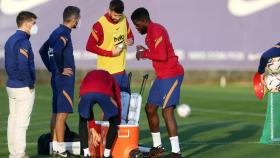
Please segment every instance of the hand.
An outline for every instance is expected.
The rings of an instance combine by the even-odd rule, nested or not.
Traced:
[[[136,54],[136,58],[138,61],[142,58],[143,54],[143,51],[137,51]]]
[[[140,51],[146,51],[147,50],[144,46],[140,45],[137,45],[136,48],[137,52]]]
[[[64,68],[63,73],[61,74],[71,77],[73,74],[72,68]]]
[[[29,88],[31,94],[34,90],[34,88],[30,89],[32,88]]]
[[[128,38],[130,39],[126,39],[125,42],[124,42],[126,46],[132,46],[134,42],[132,38]]]
[[[99,133],[98,134],[94,128],[91,128],[90,130],[91,136],[91,140],[94,146],[97,147],[101,141],[101,137]]]
[[[113,47],[112,52],[112,56],[114,57],[119,56],[122,49],[121,49],[117,47]]]

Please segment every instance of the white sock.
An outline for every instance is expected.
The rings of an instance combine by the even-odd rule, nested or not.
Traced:
[[[153,141],[153,147],[157,147],[162,145],[161,139],[160,132],[156,132],[158,133],[151,133]]]
[[[57,142],[57,149],[59,150],[56,150],[60,153],[62,153],[66,151],[65,145],[64,142]]]
[[[104,153],[104,157],[109,157],[111,152],[111,149],[109,149],[105,148]]]
[[[52,147],[53,151],[58,151],[58,147],[57,143],[59,142],[55,141],[52,141]]]
[[[171,137],[169,138],[171,143],[172,151],[174,153],[180,153],[179,140],[178,136],[173,136],[175,137]]]
[[[84,154],[84,156],[90,156],[90,153],[89,148],[85,148],[84,150],[83,148]]]

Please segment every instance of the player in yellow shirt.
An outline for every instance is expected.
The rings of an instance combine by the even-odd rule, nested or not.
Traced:
[[[125,71],[126,62],[127,46],[132,46],[134,41],[133,35],[129,25],[126,17],[123,13],[124,9],[124,3],[120,0],[111,0],[108,11],[106,14],[99,18],[99,20],[93,25],[91,35],[90,33],[86,48],[87,51],[94,53],[98,55],[97,60],[97,69],[101,69],[107,71],[114,77],[118,84],[122,93],[122,100],[123,109],[122,120],[123,121],[125,117],[127,111],[125,102],[128,102],[129,98],[130,90],[129,85],[128,76]],[[129,96],[127,97],[123,97],[124,96]]]
[[[103,69],[114,75],[120,74],[124,74],[125,72],[127,46],[133,45],[133,35],[128,23],[127,18],[123,15],[124,7],[124,3],[120,0],[111,0],[108,12],[103,16],[99,18],[99,20],[93,25],[91,34],[90,35],[86,47],[87,51],[94,53],[98,55],[97,62],[97,69]],[[123,88],[123,86],[119,83],[122,91],[126,84]]]

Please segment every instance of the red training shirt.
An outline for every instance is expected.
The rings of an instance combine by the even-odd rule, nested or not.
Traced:
[[[113,77],[107,71],[101,70],[93,70],[86,75],[81,84],[80,89],[79,95],[81,96],[88,93],[101,93],[112,97],[116,102],[119,109],[119,116],[121,116],[121,104],[120,93],[120,89],[117,83]],[[90,120],[89,123],[90,128],[92,128],[96,125],[95,124],[94,120]]]
[[[164,27],[159,24],[151,22],[148,25],[146,39],[145,37],[145,42],[148,48],[147,50],[143,52],[142,58],[146,58],[152,60],[153,66],[155,70],[157,78],[160,79],[173,77],[184,74],[184,69],[180,63],[179,64],[178,58],[175,54],[172,44],[170,41],[169,36],[167,31]]]

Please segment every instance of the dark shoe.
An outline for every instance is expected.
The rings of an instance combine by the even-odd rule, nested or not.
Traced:
[[[72,155],[67,151],[61,153],[57,152],[56,154],[56,157],[59,158],[68,158]]]
[[[112,156],[107,157],[103,156],[103,158],[112,158]]]
[[[166,156],[166,158],[182,158],[181,153],[173,153],[172,151],[172,153]]]
[[[82,158],[92,158],[89,156],[85,156]]]
[[[52,156],[55,157],[56,157],[56,156],[58,152],[56,151],[52,151]]]
[[[149,153],[148,152],[148,157],[151,158],[156,158],[160,156],[160,154],[161,156],[163,152],[164,154],[165,149],[161,146],[157,146],[159,147],[152,147]]]

